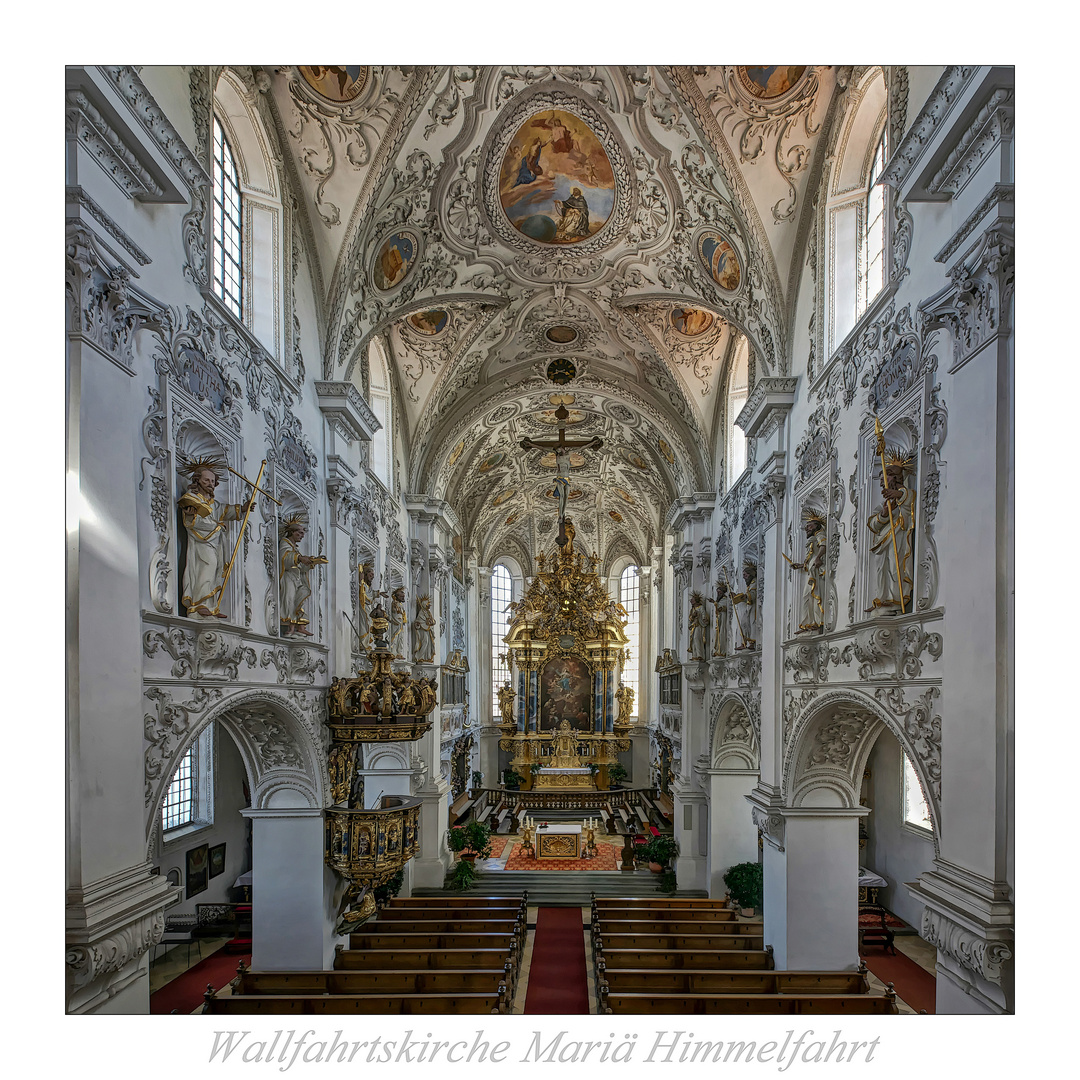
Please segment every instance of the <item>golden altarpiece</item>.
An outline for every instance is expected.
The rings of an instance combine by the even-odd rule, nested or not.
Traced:
[[[505,638],[508,662],[516,677],[515,709],[504,709],[499,746],[511,754],[510,767],[525,777],[526,785],[537,789],[578,790],[606,789],[609,785],[608,768],[616,763],[618,752],[629,750],[629,716],[615,716],[617,684],[627,645],[625,609],[611,598],[596,572],[598,555],[585,556],[574,549],[572,525],[568,522],[568,541],[550,561],[543,552],[537,556],[538,572],[522,599],[511,606],[511,625]]]

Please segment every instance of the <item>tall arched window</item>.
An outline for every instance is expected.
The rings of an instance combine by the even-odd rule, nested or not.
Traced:
[[[735,424],[735,420],[745,405],[748,395],[748,367],[749,343],[744,336],[737,345],[735,359],[728,379],[727,396],[727,427],[726,468],[727,486],[729,490],[745,469],[747,460],[746,438],[744,432]]]
[[[627,649],[629,656],[624,665],[622,680],[625,686],[632,688],[635,693],[635,710],[633,715],[639,715],[638,693],[640,678],[640,605],[639,572],[636,566],[631,565],[624,570],[620,578],[620,602],[626,610],[628,618],[625,631],[629,641]]]
[[[369,398],[371,407],[381,426],[371,441],[371,467],[375,474],[390,491],[392,484],[393,449],[391,395],[390,382],[387,361],[381,341],[376,338],[369,347]]]
[[[221,125],[215,115],[213,122],[213,249],[212,254],[214,291],[238,319],[242,319],[243,303],[242,219],[240,187],[232,152]]]
[[[507,608],[512,598],[512,581],[510,572],[505,565],[497,564],[492,570],[491,585],[492,700],[493,715],[498,717],[498,690],[510,677],[509,668],[501,656],[505,654],[506,647],[502,640],[507,631]]]
[[[166,792],[161,808],[161,824],[163,833],[188,826],[192,827],[210,824],[213,819],[212,785],[213,781],[213,725],[209,725],[182,758]]]
[[[862,271],[856,317],[860,317],[884,286],[885,208],[885,186],[881,179],[886,157],[886,137],[884,131],[878,143],[870,173],[864,213],[863,238],[861,254]]]

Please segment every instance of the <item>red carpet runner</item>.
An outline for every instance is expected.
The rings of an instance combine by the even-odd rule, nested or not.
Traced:
[[[238,962],[242,959],[246,967],[251,965],[251,955],[243,956],[218,950],[150,995],[150,1014],[167,1014],[175,1012],[189,1014],[202,1005],[208,982],[217,990],[227,985],[236,974]]]
[[[861,956],[870,971],[884,983],[893,982],[897,996],[917,1012],[925,1010],[929,1015],[936,1012],[936,980],[934,976],[901,952],[894,956],[875,950]]]
[[[589,1014],[589,1008],[583,926],[580,907],[540,907],[538,911],[524,1012],[528,1014]]]

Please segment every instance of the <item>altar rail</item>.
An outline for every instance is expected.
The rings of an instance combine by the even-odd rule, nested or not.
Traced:
[[[562,792],[550,790],[517,791],[500,789],[482,789],[479,799],[474,801],[474,806],[479,807],[485,804],[493,806],[503,805],[509,807],[516,817],[520,811],[547,810],[579,810],[599,812],[603,808],[609,807],[613,810],[622,807],[629,809],[639,806],[647,808],[655,797],[654,789],[611,789],[603,791],[572,791]]]

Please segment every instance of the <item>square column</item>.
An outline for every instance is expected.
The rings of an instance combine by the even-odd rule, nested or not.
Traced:
[[[253,968],[265,970],[327,969],[332,968],[337,901],[345,885],[325,863],[324,812],[317,808],[282,809],[242,810],[242,814],[253,821],[252,842]]]
[[[764,942],[773,947],[776,970],[854,971],[858,966],[858,820],[869,812],[866,808],[780,807],[761,808],[756,796],[749,796],[764,837]]]
[[[708,852],[706,862],[706,880],[710,898],[723,899],[727,891],[722,877],[729,867],[738,863],[758,861],[758,843],[757,828],[744,798],[753,790],[759,773],[741,769],[710,768],[704,771],[704,786],[708,793]]]

